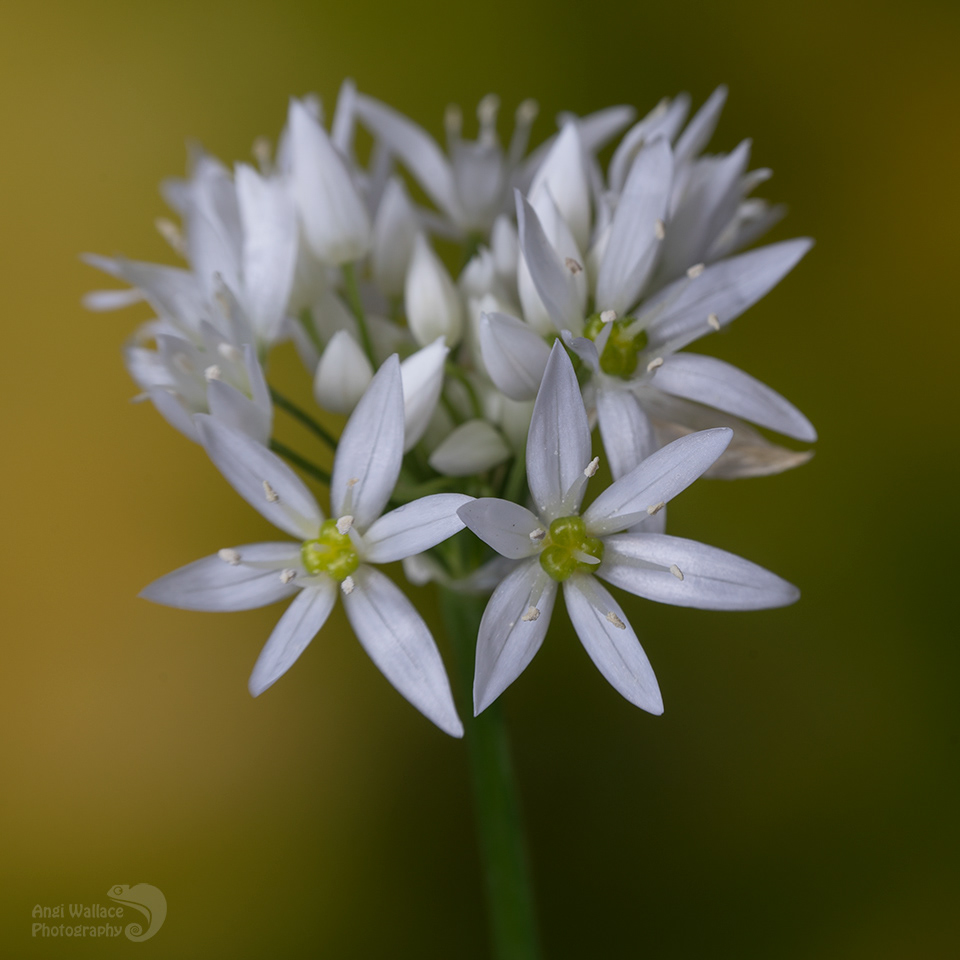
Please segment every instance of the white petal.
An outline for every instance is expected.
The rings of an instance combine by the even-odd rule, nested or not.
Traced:
[[[183,404],[179,396],[162,387],[150,387],[147,391],[156,409],[166,421],[170,425],[194,442],[201,443],[191,412]]]
[[[675,153],[678,166],[696,157],[708,143],[715,129],[727,96],[727,87],[718,86],[693,117],[676,143]]]
[[[417,235],[405,282],[405,308],[410,329],[418,343],[422,346],[432,343],[439,337],[444,337],[451,348],[460,341],[463,324],[463,308],[458,291],[445,267],[431,247],[423,233]]]
[[[583,477],[583,472],[591,459],[590,432],[578,382],[571,363],[560,341],[554,343],[537,398],[529,430],[526,458],[529,489],[540,515],[549,522],[561,515],[558,511],[567,493],[576,481]],[[579,498],[575,504],[564,504],[574,512],[579,506]]]
[[[657,534],[626,534],[604,538],[605,552],[598,574],[618,587],[645,598],[668,604],[714,610],[748,610],[778,607],[795,602],[799,596],[798,589],[773,573],[736,555],[695,541]],[[682,580],[668,569],[675,565],[682,574]],[[652,569],[643,564],[655,564],[665,569]]]
[[[364,559],[372,563],[387,563],[396,561],[427,550],[463,529],[465,523],[458,514],[458,509],[471,502],[471,497],[463,494],[447,493],[427,496],[403,505],[378,518],[364,534]]]
[[[141,302],[144,298],[143,292],[135,288],[113,290],[115,289],[91,291],[83,295],[82,302],[86,309],[98,312],[119,309]]]
[[[615,689],[630,702],[652,714],[659,715],[663,713],[663,704],[655,674],[626,616],[610,594],[589,575],[576,574],[564,583],[564,598],[571,621],[586,651],[602,674]]]
[[[818,438],[814,427],[800,411],[772,389],[729,364],[715,358],[686,353],[667,357],[656,372],[653,383],[660,390],[710,406],[803,441],[812,442]]]
[[[668,142],[672,142],[685,118],[690,104],[689,97],[685,94],[679,94],[666,107],[659,105],[625,134],[611,158],[608,171],[608,179],[611,190],[619,192],[622,188],[636,155],[646,144],[650,144],[658,137],[662,137]]]
[[[255,509],[276,526],[301,539],[316,538],[323,516],[312,494],[290,467],[276,455],[240,431],[219,422],[208,415],[197,415],[195,422],[202,443],[211,459],[231,486]]]
[[[618,480],[636,467],[656,449],[657,445],[652,426],[649,419],[637,400],[632,394],[625,390],[605,389],[601,384],[597,390],[596,398],[597,416],[604,448],[614,480]]]
[[[490,378],[499,389],[510,398],[518,401],[531,400],[536,397],[551,350],[544,341],[528,324],[501,313],[485,313],[481,315],[480,342],[483,360]]]
[[[692,281],[685,277],[666,288],[645,304],[645,312],[653,316],[659,308],[666,307],[649,326],[650,349],[668,353],[675,351],[712,330],[707,318],[713,315],[722,327],[728,324],[774,287],[796,264],[812,245],[812,240],[801,238],[771,245],[721,261],[707,267],[699,277]]]
[[[267,689],[289,670],[325,623],[332,609],[337,593],[337,584],[331,579],[325,576],[318,579],[317,585],[303,588],[281,617],[260,654],[252,672],[248,685],[251,694],[256,697]]]
[[[364,256],[371,245],[371,226],[368,214],[346,166],[323,128],[302,103],[292,99],[289,114],[289,125],[292,162],[292,185],[308,243],[318,258],[327,263],[338,264],[356,260]]]
[[[348,414],[354,410],[373,378],[373,368],[368,358],[351,333],[346,330],[340,330],[331,338],[318,363],[313,386],[314,396],[320,406],[335,413]]]
[[[583,514],[589,534],[599,536],[628,528],[648,516],[648,508],[669,501],[697,479],[725,450],[734,433],[728,428],[717,428],[688,435],[677,440],[648,457],[629,473],[615,482],[602,493]]]
[[[530,198],[535,202],[542,191],[547,191],[552,196],[580,249],[586,249],[590,233],[590,188],[584,160],[584,150],[577,124],[569,121],[563,128],[534,178],[529,191]]]
[[[477,643],[474,689],[474,709],[476,716],[489,706],[524,670],[540,647],[550,622],[558,585],[546,575],[537,560],[533,559],[518,566],[500,583],[488,602],[481,621]],[[539,612],[536,616],[530,614],[531,608]]]
[[[432,343],[422,348],[401,362],[400,369],[404,400],[405,437],[404,452],[411,450],[421,439],[435,410],[443,387],[445,362],[450,350],[441,336]]]
[[[519,504],[496,498],[480,498],[468,503],[460,508],[459,515],[469,529],[482,540],[503,556],[512,559],[523,559],[539,553],[542,534],[538,540],[531,538],[531,533],[538,531],[545,534],[538,517]]]
[[[611,309],[622,315],[634,306],[655,262],[655,254],[658,243],[655,230],[657,222],[665,218],[673,170],[672,157],[668,143],[661,138],[641,151],[634,161],[615,212],[597,279],[596,302],[600,309]]]
[[[347,423],[339,440],[333,467],[330,493],[332,509],[337,516],[348,513],[354,516],[357,528],[362,532],[378,517],[392,494],[400,469],[403,453],[403,402],[399,360],[394,354],[381,366]]]
[[[508,459],[513,454],[499,431],[486,420],[474,419],[462,424],[452,431],[434,451],[429,459],[430,466],[438,472],[447,476],[468,476],[482,472]]]
[[[373,241],[371,253],[371,263],[374,280],[386,296],[397,296],[403,293],[405,278],[413,252],[415,238],[420,229],[420,223],[411,201],[399,177],[392,177],[388,182],[378,208],[373,227]]]
[[[258,443],[264,445],[268,444],[271,432],[271,421],[267,412],[234,387],[220,380],[211,380],[207,386],[208,402],[210,414],[219,421],[239,430]]]
[[[263,565],[253,567],[244,561],[234,565],[214,555],[193,562],[158,579],[142,590],[139,596],[157,603],[181,609],[214,612],[248,610],[275,602],[297,591],[295,582],[285,583],[278,576],[281,569],[300,566],[299,544],[289,543],[263,543],[239,546],[231,549],[243,560]]]
[[[344,597],[344,606],[349,620],[362,646],[386,678],[402,696],[442,730],[455,737],[463,736],[463,727],[457,715],[449,684],[439,652],[426,624],[403,593],[385,576],[374,568],[362,565],[354,575],[355,589]]]

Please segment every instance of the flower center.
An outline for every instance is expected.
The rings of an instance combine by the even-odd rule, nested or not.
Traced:
[[[349,535],[338,531],[336,519],[327,519],[322,525],[317,539],[304,542],[301,551],[303,564],[310,575],[325,573],[338,582],[342,582],[359,568],[360,561]]]
[[[594,572],[603,558],[604,548],[602,540],[587,536],[584,521],[580,516],[568,516],[556,519],[550,525],[540,557],[540,563],[545,572],[554,580],[562,582],[577,572]],[[590,562],[588,558],[594,558],[595,562]]]
[[[627,379],[634,373],[638,364],[638,356],[648,343],[648,337],[645,329],[633,334],[630,329],[635,322],[635,318],[628,317],[605,324],[598,313],[589,318],[584,329],[584,336],[592,341],[596,340],[603,328],[609,324],[611,331],[600,357],[600,369],[609,375]]]

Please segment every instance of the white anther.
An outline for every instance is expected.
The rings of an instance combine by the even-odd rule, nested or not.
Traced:
[[[529,533],[529,539],[533,542],[539,542],[543,540],[546,535],[546,531],[543,528],[539,527]]]
[[[171,247],[176,252],[180,254],[185,254],[185,246],[181,230],[175,223],[166,218],[160,217],[155,220],[155,227],[163,238]]]
[[[616,311],[612,310],[607,310],[600,313],[600,318],[602,323],[607,324],[613,322],[617,319]]]
[[[264,480],[262,484],[266,500],[271,503],[275,503],[279,501],[279,496],[268,481]]]
[[[618,629],[626,629],[626,625],[624,622],[615,612],[612,611],[607,613],[605,619]]]
[[[663,365],[664,361],[662,357],[657,357],[650,361],[647,365],[647,372],[652,372],[658,368]]]
[[[585,477],[592,478],[598,470],[600,459],[599,457],[594,457],[583,471]]]
[[[337,530],[340,535],[346,535],[353,525],[354,519],[353,515],[344,515],[337,520],[336,526]]]
[[[539,113],[539,105],[536,100],[530,99],[526,99],[518,105],[516,112],[516,122],[520,124],[527,125],[531,124]]]
[[[583,268],[581,264],[574,259],[567,256],[564,261],[565,266],[571,274],[576,275],[582,272]]]
[[[172,360],[173,364],[184,374],[191,374],[195,371],[195,366],[189,357],[183,353],[176,353]]]
[[[355,589],[355,582],[352,576],[348,576],[341,582],[341,590],[345,596],[349,596]]]
[[[536,621],[540,616],[541,612],[536,606],[530,606],[524,614],[522,615],[521,620],[525,622],[531,622]]]
[[[688,278],[695,279],[703,273],[705,266],[703,263],[699,263],[690,267],[687,271]]]
[[[353,487],[360,482],[360,478],[356,477],[348,479],[346,483],[348,489]]]
[[[672,564],[669,569],[669,572],[679,580],[684,581],[684,576],[680,568],[676,564]]]
[[[233,566],[238,565],[241,561],[241,556],[235,549],[225,548],[219,550],[217,555],[219,559]]]
[[[653,516],[662,510],[666,506],[665,501],[661,501],[657,503],[647,506],[646,511],[649,516]]]
[[[217,352],[225,359],[234,362],[241,360],[242,356],[241,352],[235,345],[225,342],[221,342],[217,348]]]
[[[712,313],[707,316],[707,322],[710,327],[717,331],[721,329],[719,320],[716,314]]]
[[[281,583],[287,584],[293,580],[297,575],[297,571],[289,568],[281,571],[280,576]]]
[[[269,173],[271,166],[271,144],[268,138],[260,136],[256,138],[253,143],[251,151],[253,156],[261,170],[261,172],[265,174]]]
[[[662,241],[665,237],[666,233],[664,221],[661,219],[657,219],[654,226],[654,231],[656,239]]]
[[[221,378],[221,368],[216,364],[212,364],[204,369],[204,376],[207,381],[220,380]]]
[[[462,127],[462,112],[459,105],[451,104],[446,107],[444,117],[444,124],[446,129],[449,133],[458,135]]]
[[[491,126],[495,124],[500,105],[499,97],[494,94],[488,94],[481,99],[478,105],[477,112],[478,121],[485,126]]]

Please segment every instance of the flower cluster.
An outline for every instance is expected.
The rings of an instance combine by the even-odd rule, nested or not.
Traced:
[[[420,613],[378,565],[399,561],[411,582],[439,581],[447,589],[492,593],[477,636],[474,706],[478,713],[494,701],[528,664],[544,639],[560,585],[572,623],[594,664],[624,697],[653,714],[663,711],[657,681],[626,615],[600,580],[653,601],[712,609],[753,609],[790,604],[799,593],[776,575],[716,548],[665,535],[666,503],[701,475],[740,477],[777,473],[811,456],[770,441],[757,427],[807,443],[817,438],[809,420],[775,391],[722,360],[687,351],[689,344],[728,325],[779,282],[811,246],[802,238],[745,250],[782,215],[782,209],[750,195],[770,171],[749,169],[749,140],[727,154],[704,153],[727,94],[719,88],[690,119],[687,95],[665,100],[638,122],[628,106],[558,118],[557,132],[528,152],[536,104],[521,102],[508,147],[499,142],[497,98],[479,103],[477,139],[465,139],[460,111],[447,110],[445,150],[420,126],[347,82],[328,128],[316,99],[293,100],[277,147],[258,140],[254,165],[228,167],[197,149],[187,177],[164,184],[164,197],[179,219],[156,224],[185,265],[174,267],[93,255],[87,261],[129,286],[87,295],[92,309],[112,309],[145,300],[154,313],[125,346],[126,364],[140,390],[170,424],[203,447],[230,486],[294,541],[231,546],[156,580],[142,594],[155,602],[193,610],[242,610],[293,597],[255,664],[249,688],[257,696],[288,670],[325,622],[338,596],[362,646],[393,686],[428,718],[454,737],[463,733],[438,647]],[[267,383],[272,352],[291,340],[308,372],[319,413],[303,410]],[[295,452],[273,436],[277,409],[308,426],[319,445],[316,453]],[[614,482],[580,509],[599,462],[590,448],[594,423]],[[329,519],[292,466],[329,487]],[[373,139],[368,157],[357,156],[358,127]],[[338,439],[329,428],[330,414],[349,416]],[[619,137],[604,171],[597,156]]]

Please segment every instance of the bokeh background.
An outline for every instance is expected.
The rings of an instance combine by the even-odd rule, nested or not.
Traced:
[[[712,347],[797,402],[822,432],[812,463],[784,477],[694,486],[671,509],[672,532],[712,542],[771,567],[804,589],[796,608],[752,614],[714,614],[626,602],[664,691],[667,713],[657,720],[634,709],[607,687],[560,616],[540,656],[505,696],[529,828],[546,955],[551,958],[952,958],[960,955],[960,740],[958,602],[957,303],[960,7],[938,0],[581,4],[563,0],[484,3],[115,2],[41,2],[8,8],[0,41],[3,322],[3,695],[0,699],[0,955],[14,957],[148,955],[162,957],[484,958],[486,935],[463,747],[436,731],[386,686],[338,615],[279,686],[253,701],[245,680],[278,609],[231,615],[194,614],[151,606],[135,596],[149,580],[225,544],[272,536],[203,458],[146,405],[134,405],[119,349],[139,314],[87,315],[79,298],[102,279],[77,259],[82,250],[169,261],[151,221],[165,212],[156,185],[183,170],[188,137],[227,161],[247,159],[254,137],[279,133],[289,95],[317,91],[329,106],[345,75],[440,133],[444,106],[498,91],[508,112],[526,95],[541,101],[537,139],[551,132],[554,113],[628,102],[645,111],[663,95],[687,89],[699,104],[720,81],[732,92],[713,146],[724,150],[752,135],[755,163],[776,170],[764,193],[792,207],[772,238],[812,234],[818,243],[802,265]],[[141,881],[160,887],[170,906],[165,926],[151,942],[38,940],[29,935],[34,904],[105,903],[108,886]]]

